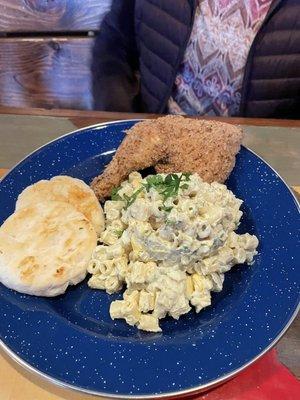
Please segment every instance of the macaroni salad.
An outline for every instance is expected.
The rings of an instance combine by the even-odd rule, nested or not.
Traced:
[[[122,318],[129,324],[146,331],[160,332],[159,320],[167,316],[177,319],[190,311],[193,305],[197,313],[211,304],[211,291],[222,291],[224,273],[237,264],[251,264],[257,252],[258,238],[247,233],[239,235],[235,233],[242,215],[240,208],[242,203],[225,185],[217,183],[207,184],[196,174],[166,174],[151,175],[143,179],[139,172],[134,172],[112,194],[112,199],[105,202],[104,209],[106,221],[106,228],[99,238],[100,243],[95,249],[88,270],[92,275],[88,283],[90,287],[105,290],[109,294],[119,291],[126,285],[122,300],[112,301],[110,308],[111,319]]]

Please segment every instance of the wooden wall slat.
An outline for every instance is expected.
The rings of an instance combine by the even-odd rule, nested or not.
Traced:
[[[43,0],[0,0],[0,33],[37,32],[66,32],[98,30],[100,22],[107,11],[109,10],[112,0],[53,0],[49,1]]]
[[[6,106],[27,107],[57,108],[92,109],[92,99],[90,87],[90,56],[93,39],[87,37],[81,38],[60,37],[50,39],[44,38],[0,39],[0,105]]]

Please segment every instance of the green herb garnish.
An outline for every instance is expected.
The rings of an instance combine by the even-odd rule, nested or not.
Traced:
[[[183,184],[179,187],[182,189],[187,189],[188,188],[188,184],[184,183],[186,184]]]
[[[117,236],[119,239],[121,237],[124,231],[125,230],[119,229],[121,230],[115,230],[114,232]]]
[[[176,197],[178,194],[179,188],[184,189],[188,188],[188,184],[186,183],[181,184],[182,182],[186,182],[190,180],[190,178],[189,178],[191,174],[187,173],[179,175],[175,174],[169,174],[165,177],[163,190],[159,193],[163,196],[163,201],[165,202],[168,198],[172,197]]]
[[[176,222],[173,220],[171,220],[167,219],[165,223],[166,223],[167,226],[170,226],[175,225]]]
[[[114,187],[111,191],[111,200],[115,201],[120,200],[122,200],[122,198],[118,193],[121,188],[122,187]]]
[[[126,194],[123,195],[123,198],[119,193],[119,189],[120,191],[121,187],[116,187],[112,189],[111,194],[111,200],[116,201],[118,200],[126,202],[125,203],[125,207],[123,208],[127,209],[136,199],[139,193],[143,190],[144,190],[144,186],[142,186],[131,195],[129,196]]]
[[[186,182],[190,181],[190,177],[191,173],[182,173],[181,175],[173,174],[169,174],[164,178],[160,174],[147,177],[146,179],[146,183],[144,184],[131,195],[129,196],[124,193],[123,197],[119,195],[119,191],[122,187],[117,187],[112,189],[111,194],[111,200],[120,200],[125,202],[125,210],[134,203],[138,196],[145,188],[147,192],[153,187],[163,198],[163,205],[162,210],[169,212],[171,211],[173,207],[167,206],[164,204],[167,199],[171,197],[177,197],[179,189],[187,189],[188,185]]]
[[[158,174],[159,175],[156,175],[150,176],[146,178],[146,183],[145,187],[148,192],[151,187],[152,187],[156,188],[161,186],[164,185],[164,180],[162,176]]]
[[[161,211],[162,210],[166,212],[170,212],[171,211],[173,207],[171,206],[169,206],[169,207],[164,205],[161,207]]]
[[[186,181],[190,181],[190,176],[193,174],[190,172],[186,172],[188,173],[182,173],[182,175],[185,179]]]
[[[124,208],[126,209],[133,204],[133,203],[137,198],[139,194],[140,193],[144,190],[144,186],[143,186],[138,189],[130,196],[129,196],[125,194],[124,195],[122,200],[126,201],[124,202],[126,203]]]
[[[185,189],[189,187],[187,183],[185,183],[180,186],[181,182],[189,182],[191,173],[182,173],[181,175],[173,174],[169,174],[164,178],[160,175],[151,176],[146,179],[147,183],[145,187],[148,192],[150,188],[153,187],[163,196],[164,203],[168,197],[174,197],[178,195],[179,188]]]

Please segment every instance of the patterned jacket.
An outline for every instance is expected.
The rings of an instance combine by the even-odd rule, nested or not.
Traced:
[[[189,39],[196,7],[196,0],[114,0],[110,11],[104,19],[95,42],[92,65],[93,79],[93,91],[96,109],[117,111],[163,113],[167,110],[166,106],[171,93],[176,75]],[[250,48],[244,74],[239,115],[250,117],[290,118],[300,118],[300,0],[274,0],[265,19]]]

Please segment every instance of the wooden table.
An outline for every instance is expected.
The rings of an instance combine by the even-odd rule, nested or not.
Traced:
[[[22,107],[50,107],[80,109],[92,109],[91,76],[91,54],[95,36],[99,30],[101,21],[110,8],[112,0],[54,0],[50,1],[32,0],[0,0],[0,89],[0,105]]]
[[[0,175],[31,151],[45,143],[63,134],[85,126],[118,119],[145,118],[151,117],[150,115],[83,111],[31,109],[16,109],[0,107]],[[260,155],[276,169],[286,181],[300,196],[300,121],[294,121],[234,118],[228,118],[226,122],[243,125],[246,133],[244,143]],[[0,400],[59,400],[92,399],[93,397],[57,388],[28,373],[14,363],[4,354],[0,355]],[[300,318],[298,317],[276,347],[281,361],[299,378],[300,374]]]

